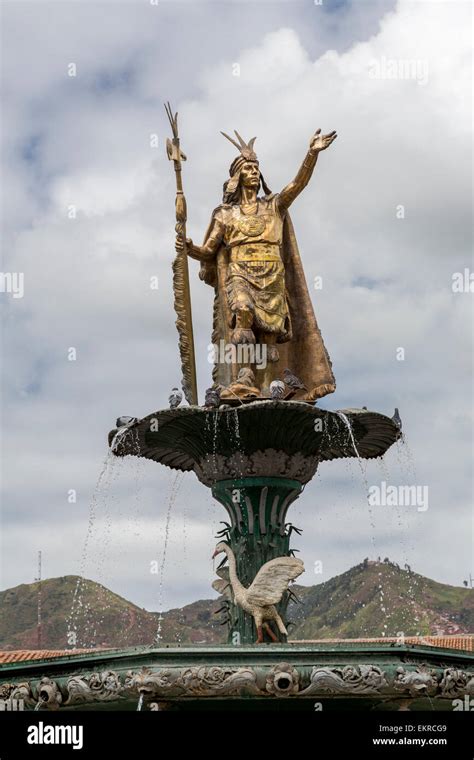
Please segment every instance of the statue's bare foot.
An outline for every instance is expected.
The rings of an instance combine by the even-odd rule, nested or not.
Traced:
[[[256,342],[255,336],[252,330],[246,328],[237,327],[233,331],[231,340],[233,344],[237,345],[242,344],[255,344]]]

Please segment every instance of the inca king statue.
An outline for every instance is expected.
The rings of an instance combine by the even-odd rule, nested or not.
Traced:
[[[200,278],[215,289],[212,341],[217,353],[213,373],[214,384],[221,389],[221,399],[268,397],[271,382],[282,378],[287,367],[301,381],[295,399],[313,401],[335,391],[335,380],[310,299],[295,235],[288,209],[309,182],[315,168],[319,153],[329,147],[336,137],[335,131],[323,136],[318,129],[310,141],[309,149],[295,178],[278,193],[272,193],[264,180],[254,148],[255,137],[246,143],[236,131],[236,140],[222,133],[240,152],[230,166],[230,178],[224,183],[223,202],[214,211],[202,245],[198,246],[190,239],[178,234],[176,244],[177,255],[184,253],[201,262]],[[223,346],[237,348],[235,361],[223,361],[218,349]]]

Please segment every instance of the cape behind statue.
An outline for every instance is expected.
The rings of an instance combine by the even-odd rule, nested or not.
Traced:
[[[332,365],[318,326],[309,294],[292,222],[286,211],[283,226],[282,257],[285,268],[285,282],[292,329],[292,338],[287,342],[278,344],[280,359],[274,365],[274,378],[281,378],[286,367],[301,380],[309,391],[299,391],[295,398],[303,400],[315,400],[335,391],[336,384],[332,369]],[[225,295],[225,288],[229,255],[229,250],[222,244],[212,262],[201,262],[200,278],[215,288],[213,316],[212,343],[217,347],[222,339],[226,345],[231,343],[231,314]],[[214,364],[212,376],[214,383],[227,387],[235,380],[242,365],[225,363],[221,361]],[[259,377],[263,373],[255,369],[256,385],[260,387]],[[211,230],[212,219],[205,236],[205,243]],[[214,210],[213,215],[221,208],[226,206],[220,206]]]

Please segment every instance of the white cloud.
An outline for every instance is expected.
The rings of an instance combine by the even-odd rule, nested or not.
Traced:
[[[35,549],[43,548],[48,575],[78,572],[89,501],[111,427],[117,414],[145,414],[163,406],[179,371],[169,270],[173,254],[174,173],[163,152],[168,128],[160,102],[175,93],[187,162],[183,169],[191,236],[198,241],[219,198],[234,150],[218,133],[236,128],[246,137],[258,134],[256,145],[267,181],[275,192],[295,174],[314,128],[338,129],[339,139],[320,159],[312,183],[294,205],[293,217],[309,283],[322,273],[324,289],[312,292],[318,318],[336,370],[339,391],[321,404],[329,408],[362,405],[388,413],[399,406],[417,469],[416,477],[402,468],[395,452],[386,456],[393,480],[429,484],[431,505],[426,515],[377,515],[374,539],[378,554],[390,556],[440,580],[461,583],[471,558],[468,528],[472,478],[468,417],[472,409],[471,381],[472,295],[451,292],[451,274],[470,265],[469,145],[469,4],[402,2],[377,25],[383,6],[364,3],[349,11],[357,22],[352,42],[345,25],[321,15],[303,25],[297,11],[280,3],[272,21],[258,6],[252,27],[229,25],[225,14],[213,20],[222,33],[210,47],[195,32],[215,6],[186,17],[168,7],[156,28],[144,12],[120,3],[100,18],[97,8],[48,6],[62,34],[51,34],[45,21],[46,6],[37,3],[29,15],[17,5],[8,18],[4,76],[9,81],[7,178],[4,211],[8,224],[8,268],[25,272],[25,298],[6,307],[4,422],[3,585],[32,580]],[[298,542],[302,558],[327,558],[328,573],[334,574],[374,552],[362,481],[342,463],[327,464],[288,515],[305,532]],[[170,472],[146,462],[139,500],[141,513],[136,545],[125,524],[135,471],[125,464],[114,504],[121,504],[103,559],[113,589],[140,603],[153,603],[140,569],[156,525],[156,547],[162,546],[163,490]],[[181,517],[173,525],[168,606],[210,594],[211,569],[208,555],[215,526],[225,513],[192,477],[186,475],[186,503],[193,515],[186,528],[193,573],[188,573],[179,551],[184,539]],[[197,280],[197,265],[191,264],[200,389],[209,385],[208,352],[212,291]],[[371,78],[370,64],[383,59],[427,61],[428,80]],[[27,70],[14,43],[17,28],[31,53]],[[78,58],[80,75],[74,82],[64,78],[63,63]],[[81,497],[73,513],[63,499],[66,489],[76,487]],[[186,41],[186,55],[175,59],[178,29]],[[78,348],[78,362],[66,361],[70,345]],[[158,132],[159,150],[150,148],[149,135]],[[118,564],[114,558],[121,545],[128,560]],[[77,219],[67,219],[68,205],[77,205]],[[104,72],[112,77],[108,86],[96,86]],[[159,276],[159,291],[149,290],[152,275]],[[405,362],[396,361],[395,350],[405,347]],[[405,206],[405,219],[395,217],[398,204]],[[231,74],[234,61],[240,63],[240,78]],[[31,156],[20,158],[29,144]]]

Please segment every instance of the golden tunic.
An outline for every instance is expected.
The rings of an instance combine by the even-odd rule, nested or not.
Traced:
[[[232,312],[249,310],[253,316],[254,327],[264,332],[277,334],[280,341],[284,341],[289,332],[289,314],[285,284],[285,270],[281,255],[283,231],[283,218],[278,208],[276,195],[269,198],[258,199],[257,208],[255,214],[245,214],[239,205],[220,208],[215,217],[224,244],[229,252],[229,260],[226,283],[226,290],[229,306]]]

